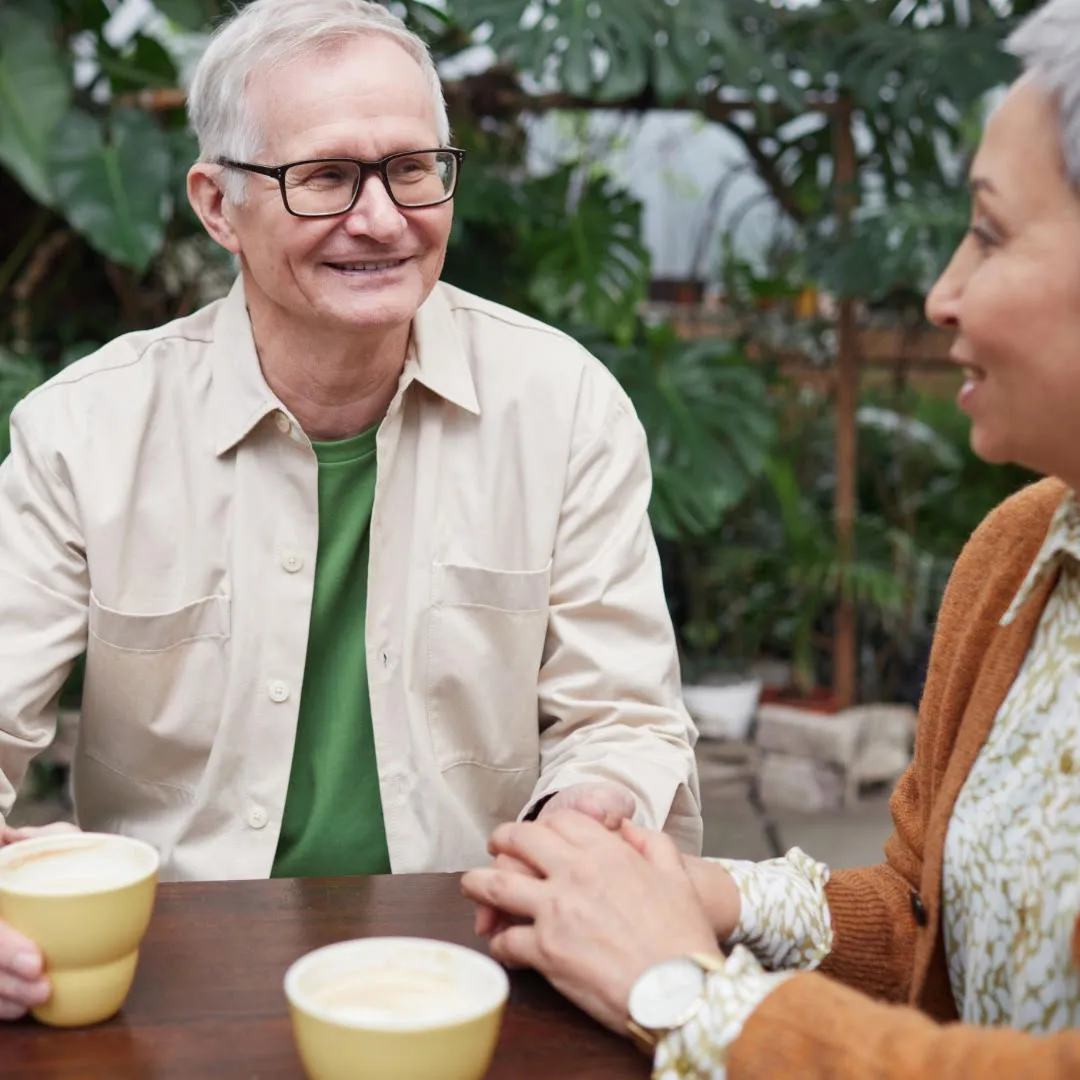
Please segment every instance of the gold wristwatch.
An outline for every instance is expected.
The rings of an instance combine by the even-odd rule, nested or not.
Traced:
[[[660,1040],[672,1031],[681,1027],[696,1015],[705,998],[706,981],[709,974],[723,970],[726,959],[721,954],[696,953],[663,961],[647,969],[635,982],[629,997],[627,1026],[631,1037],[640,1050],[652,1056]]]

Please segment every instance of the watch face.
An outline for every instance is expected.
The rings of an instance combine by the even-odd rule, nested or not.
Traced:
[[[647,970],[633,986],[628,1005],[630,1018],[644,1028],[651,1030],[669,1029],[680,1025],[686,1021],[700,1001],[705,989],[705,974],[700,965],[688,957],[679,957],[658,964]]]

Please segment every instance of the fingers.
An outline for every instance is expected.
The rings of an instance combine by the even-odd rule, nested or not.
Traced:
[[[660,869],[669,870],[686,870],[680,853],[671,838],[662,832],[644,829],[628,821],[623,821],[620,827],[620,834],[630,845],[650,863]]]
[[[546,821],[549,816],[560,810],[574,810],[587,816],[609,830],[617,829],[622,820],[633,816],[636,809],[636,800],[630,791],[618,784],[607,782],[586,782],[568,786],[550,799],[541,812],[539,819]]]
[[[493,936],[489,944],[489,952],[493,959],[509,967],[525,967],[540,970],[541,966],[537,932],[533,925],[512,925]]]
[[[474,933],[479,937],[486,938],[492,936],[496,931],[500,918],[500,914],[495,908],[483,903],[477,903],[474,918]]]
[[[512,858],[528,867],[530,876],[545,876],[566,863],[573,853],[567,848],[567,839],[551,828],[547,818],[543,824],[524,822],[509,823],[498,826],[493,833],[488,845],[489,852],[494,855]],[[597,828],[601,827],[592,823]]]
[[[0,971],[0,1019],[14,1019],[24,1014],[28,1009],[45,1003],[49,999],[50,989],[48,982],[43,978],[28,981]]]
[[[4,924],[0,922],[0,1019],[15,1019],[23,1015],[28,1008],[43,1004],[49,997],[50,987],[43,973],[43,965],[40,951],[33,943]]]
[[[543,901],[546,883],[536,877],[492,868],[483,868],[467,872],[461,879],[461,892],[469,899],[496,909],[504,914],[526,919],[534,919]]]
[[[0,1022],[19,1019],[25,1015],[28,1011],[27,1007],[0,998]]]
[[[26,980],[38,979],[43,973],[43,963],[40,950],[33,942],[3,922],[0,922],[0,974],[8,974]]]
[[[614,785],[596,789],[585,799],[580,809],[592,816],[607,829],[612,830],[617,829],[622,822],[633,817],[636,807],[634,798],[629,791]]]
[[[487,938],[513,924],[514,919],[488,905],[481,903],[477,905],[474,921],[474,929],[477,936]],[[500,854],[495,859],[493,865],[495,869],[536,877],[536,871],[528,864],[510,855]]]
[[[27,826],[17,828],[6,825],[0,826],[0,847],[23,840],[39,837],[80,831],[75,825],[65,822],[56,822],[45,826],[31,827]]]

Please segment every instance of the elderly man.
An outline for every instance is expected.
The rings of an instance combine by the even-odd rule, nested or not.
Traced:
[[[0,472],[0,814],[8,812],[30,760],[54,735],[57,693],[75,657],[86,651],[85,691],[74,774],[79,825],[149,839],[171,879],[452,870],[484,862],[487,837],[497,822],[573,807],[614,828],[625,818],[665,829],[687,851],[699,848],[701,831],[690,723],[680,702],[677,660],[647,514],[650,480],[645,438],[630,403],[607,371],[568,337],[521,315],[439,283],[463,153],[452,148],[438,75],[423,45],[381,6],[361,0],[255,0],[216,32],[190,87],[190,112],[202,151],[188,178],[189,199],[211,237],[239,260],[240,276],[228,297],[184,319],[115,340],[32,394],[12,415],[12,453]],[[11,1016],[45,990],[35,952],[0,926],[0,1011]]]

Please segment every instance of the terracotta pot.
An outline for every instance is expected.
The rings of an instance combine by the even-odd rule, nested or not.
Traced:
[[[767,687],[762,688],[760,700],[761,704],[777,704],[824,714],[831,714],[840,711],[841,706],[838,698],[832,689],[824,687],[815,687],[807,693],[801,692],[792,687]]]

